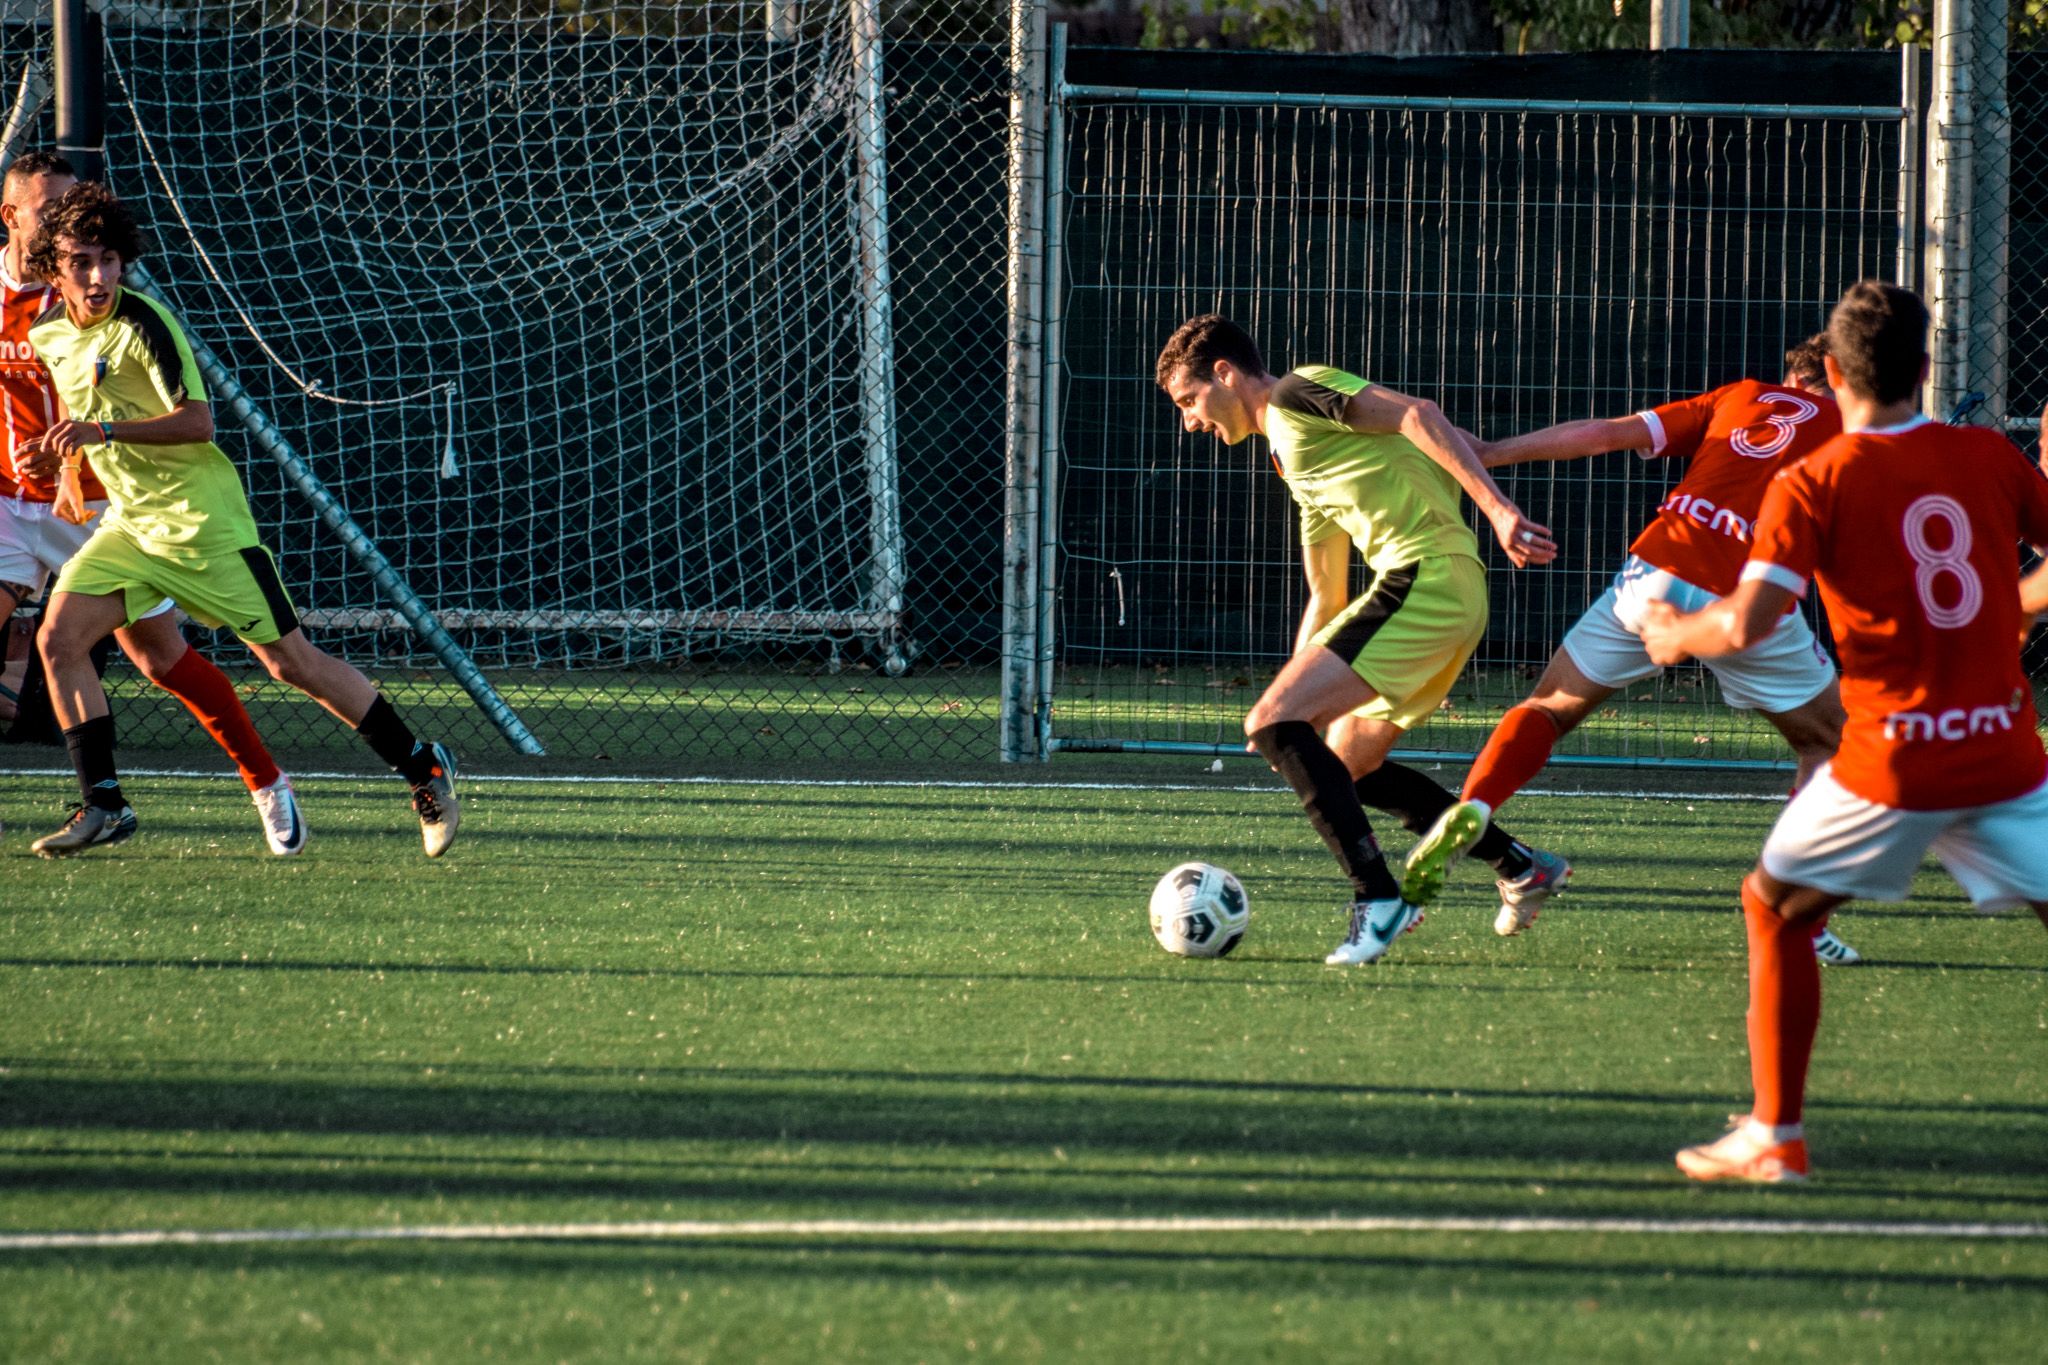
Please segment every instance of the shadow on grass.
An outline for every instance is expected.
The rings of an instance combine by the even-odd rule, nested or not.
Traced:
[[[131,1077],[63,1075],[11,1068],[0,1091],[4,1130],[312,1134],[358,1136],[866,1146],[909,1152],[957,1152],[968,1169],[979,1152],[1059,1148],[1116,1159],[1119,1153],[1161,1161],[1252,1151],[1276,1163],[1269,1177],[1284,1186],[1286,1159],[1357,1159],[1368,1183],[1372,1161],[1474,1162],[1497,1173],[1506,1153],[1533,1174],[1555,1164],[1665,1162],[1674,1144],[1712,1127],[1700,1097],[1618,1092],[1571,1094],[1137,1078],[980,1074],[908,1075],[860,1070],[548,1069],[382,1080],[337,1065],[324,1075],[250,1067]],[[1857,1170],[2007,1177],[2030,1189],[2040,1182],[2048,1130],[2011,1119],[2045,1117],[2040,1106],[1863,1105],[1828,1128],[1834,1150]],[[576,1178],[483,1176],[483,1193],[628,1194],[636,1198],[710,1198],[734,1193],[732,1181],[631,1180],[623,1191]],[[823,1191],[794,1167],[774,1167],[763,1174],[792,1181],[781,1197],[886,1201],[922,1198],[894,1187],[884,1168],[865,1183]],[[327,1175],[249,1170],[205,1173],[198,1184],[323,1188]],[[421,1193],[466,1188],[471,1177],[391,1176],[354,1192]],[[1273,1208],[1273,1195],[1220,1185],[1201,1173],[1204,1198],[1246,1209]],[[27,1176],[37,1189],[60,1187],[74,1176],[97,1188],[93,1164],[65,1161]],[[151,1183],[162,1170],[105,1164],[106,1181]],[[1130,1191],[1108,1177],[1090,1206],[1127,1208]],[[963,1191],[947,1188],[931,1197],[958,1202]]]
[[[1133,1245],[1127,1235],[1111,1246],[1079,1234],[1055,1244],[992,1244],[936,1239],[880,1242],[857,1239],[709,1239],[675,1243],[603,1241],[470,1244],[319,1243],[264,1246],[123,1248],[36,1254],[36,1264],[72,1266],[77,1272],[149,1268],[228,1276],[252,1268],[408,1277],[429,1270],[454,1282],[467,1275],[521,1279],[679,1275],[696,1282],[712,1276],[779,1285],[840,1281],[899,1282],[923,1288],[942,1272],[946,1286],[1007,1290],[1069,1286],[1082,1291],[1157,1292],[1197,1282],[1208,1295],[1224,1287],[1253,1301],[1305,1293],[1345,1293],[1382,1283],[1403,1295],[1458,1295],[1474,1302],[1530,1300],[1548,1306],[1597,1284],[1601,1307],[1723,1313],[1735,1302],[1746,1313],[1822,1314],[1837,1310],[1845,1283],[1865,1291],[1929,1291],[1928,1308],[1954,1311],[1967,1296],[2048,1292],[2048,1276],[1864,1266],[1757,1265],[1723,1240],[1718,1263],[1679,1263],[1653,1246],[1638,1254],[1603,1253],[1559,1258],[1553,1245],[1531,1244],[1528,1256],[1506,1254],[1493,1242],[1490,1254],[1362,1251],[1333,1246],[1326,1251],[1245,1249],[1239,1237],[1190,1246]],[[1316,1234],[1357,1244],[1363,1234]]]
[[[220,972],[575,978],[618,978],[632,980],[777,980],[841,983],[888,981],[989,983],[996,982],[1152,986],[1176,989],[1217,988],[1235,991],[1262,988],[1298,989],[1322,982],[1348,990],[1359,976],[1318,972],[1306,981],[1294,976],[1263,980],[1238,971],[1203,974],[1165,966],[1156,974],[1125,974],[1011,971],[960,972],[848,970],[844,971],[628,966],[556,966],[529,963],[499,964],[298,961],[292,960],[55,958],[0,957],[0,969],[162,970],[197,973]],[[1541,985],[1459,984],[1458,990],[1487,994],[1564,994],[1574,987]],[[1405,980],[1381,975],[1358,984],[1360,989],[1424,991],[1441,989],[1441,983],[1418,978]],[[1312,959],[1240,958],[1239,963],[1253,962],[1281,966],[1310,963]]]

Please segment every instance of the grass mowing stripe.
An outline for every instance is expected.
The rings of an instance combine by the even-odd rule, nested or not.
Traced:
[[[150,1229],[115,1232],[0,1235],[0,1251],[214,1245],[414,1241],[707,1240],[750,1237],[1058,1236],[1087,1234],[1392,1233],[1573,1234],[1795,1236],[1985,1240],[2048,1239],[2048,1224],[1827,1220],[1447,1217],[1218,1217],[1030,1218],[872,1220],[849,1219],[425,1225],[372,1228],[190,1230]]]
[[[510,774],[463,771],[459,781],[576,786],[627,786],[631,785],[845,789],[927,789],[934,790],[1271,793],[1286,790],[1278,784],[1183,784],[1132,782],[1051,782],[879,779],[738,778],[703,776]],[[1784,803],[1785,793],[1756,793],[1613,789],[1530,789],[1516,793],[1519,798],[1598,798],[1737,803]],[[232,774],[198,770],[131,768],[125,774],[133,777],[234,780]],[[379,776],[359,771],[293,771],[294,780],[334,780],[367,779]],[[0,769],[0,776],[73,777],[71,769]]]

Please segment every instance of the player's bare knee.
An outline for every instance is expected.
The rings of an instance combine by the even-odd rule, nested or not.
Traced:
[[[38,640],[38,648],[47,667],[54,673],[61,674],[78,667],[91,668],[90,652],[98,637],[89,637],[86,631],[60,617],[45,622]]]
[[[312,676],[307,660],[294,651],[265,650],[260,656],[268,672],[273,679],[299,690],[305,690],[305,686]]]

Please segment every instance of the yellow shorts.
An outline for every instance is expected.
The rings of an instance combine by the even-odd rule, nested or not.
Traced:
[[[119,531],[96,532],[60,571],[52,593],[123,597],[129,625],[169,597],[200,625],[228,629],[244,641],[266,645],[299,628],[298,616],[268,551],[260,545],[226,552],[207,559],[176,559],[148,553]]]
[[[1368,589],[1316,635],[1314,642],[1339,654],[1378,695],[1354,714],[1409,729],[1431,716],[1443,701],[1484,634],[1489,614],[1484,571],[1478,561],[1461,555],[1433,556],[1377,575]]]

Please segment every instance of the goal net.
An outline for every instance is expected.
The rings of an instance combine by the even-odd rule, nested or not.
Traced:
[[[768,9],[756,3],[441,6],[382,0],[286,7],[202,1],[108,16],[109,165],[118,189],[147,203],[154,282],[481,664],[577,666],[725,651],[866,648],[901,662],[902,543],[896,483],[876,34],[847,3]],[[280,535],[306,620],[391,660],[416,657],[411,634],[332,536]],[[275,478],[253,487],[265,526],[290,527],[308,515]]]

